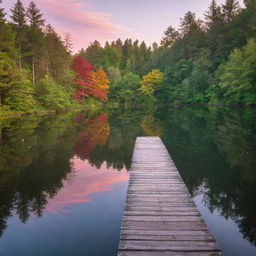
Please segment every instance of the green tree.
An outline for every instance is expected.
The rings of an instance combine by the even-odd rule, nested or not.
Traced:
[[[240,6],[238,1],[236,0],[226,0],[226,1],[222,6],[224,17],[226,22],[231,22],[234,18],[239,12],[240,10]]]
[[[62,85],[58,84],[50,77],[46,77],[46,78],[41,80],[36,84],[35,91],[35,96],[38,101],[41,105],[43,107],[50,110],[54,109],[55,110],[63,110],[71,106],[71,98],[69,93],[65,89]]]
[[[172,47],[172,46],[180,36],[179,32],[176,30],[171,26],[170,25],[164,33],[164,35],[161,41],[161,46],[166,47]]]
[[[104,55],[104,50],[101,46],[99,42],[96,40],[88,46],[85,52],[85,55],[81,54],[79,54],[91,63],[96,66],[101,66],[103,57]]]
[[[180,30],[183,36],[189,34],[191,32],[193,32],[201,29],[201,21],[196,19],[195,13],[193,13],[190,11],[186,13],[183,19],[181,19],[180,28]]]
[[[7,54],[3,52],[0,52],[0,107],[2,103],[6,92],[9,89],[12,78],[15,71],[15,64]]]
[[[22,51],[25,37],[26,21],[26,12],[22,2],[19,0],[17,0],[17,1],[14,6],[11,10],[12,13],[11,18],[13,22],[15,31],[16,31],[16,38],[19,50],[19,62],[20,70],[22,67]]]
[[[31,1],[28,8],[26,13],[28,20],[30,24],[30,26],[40,27],[44,26],[45,21],[42,14],[39,9],[33,1]]]
[[[256,104],[256,88],[255,84],[256,78],[255,72],[256,68],[256,39],[252,39],[241,49],[235,49],[231,54],[229,58],[228,62],[220,67],[222,69],[218,72],[219,76],[218,79],[220,80],[219,84],[224,94],[224,101],[228,103],[234,103],[238,104],[242,103],[247,104]]]
[[[32,80],[33,84],[35,84],[37,76],[40,70],[39,65],[40,67],[42,58],[40,58],[44,49],[44,34],[41,28],[44,26],[45,20],[43,19],[43,15],[33,1],[31,1],[28,8],[26,13],[30,26],[28,29],[27,34],[27,39],[28,43],[27,44],[26,55],[29,57],[32,69]]]
[[[217,5],[216,0],[212,0],[211,4],[208,10],[205,14],[205,18],[208,28],[210,28],[214,25],[219,24],[223,22],[223,15],[221,9],[221,7]]]
[[[5,103],[9,106],[11,110],[22,112],[30,113],[35,112],[35,111],[40,109],[38,103],[35,101],[34,96],[34,87],[30,80],[26,77],[28,77],[26,73],[26,72],[22,71],[18,72],[12,80],[10,84],[10,88],[7,93]]]
[[[139,93],[137,93],[140,85],[140,81],[141,81],[139,76],[130,72],[126,74],[120,79],[111,84],[110,89],[110,100],[121,103],[122,104],[134,104],[140,100]]]

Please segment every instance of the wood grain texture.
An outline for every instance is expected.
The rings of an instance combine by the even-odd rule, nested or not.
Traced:
[[[214,239],[196,207],[186,186],[168,152],[159,137],[138,137],[136,141],[133,156],[130,177],[121,229],[119,248],[118,256],[221,256],[221,252],[218,247]]]

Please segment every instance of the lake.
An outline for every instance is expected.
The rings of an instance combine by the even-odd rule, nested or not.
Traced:
[[[85,111],[46,116],[29,116],[0,119],[0,255],[9,256],[71,256],[85,255],[90,256],[116,256],[118,247],[119,235],[134,144],[137,136],[160,136],[165,144],[193,197],[196,204],[223,252],[224,256],[256,256],[256,109],[190,106],[158,108],[152,107],[109,109],[102,111]]]

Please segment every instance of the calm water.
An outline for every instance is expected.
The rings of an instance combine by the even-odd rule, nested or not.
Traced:
[[[81,112],[81,113],[50,116],[0,119],[0,255],[9,256],[68,256],[72,255],[103,256],[115,256],[117,252],[120,227],[126,192],[132,153],[136,136],[160,136],[171,154],[200,211],[224,253],[224,256],[256,256],[256,110],[191,107],[167,108],[163,110],[154,108],[140,109],[112,109],[99,113]]]

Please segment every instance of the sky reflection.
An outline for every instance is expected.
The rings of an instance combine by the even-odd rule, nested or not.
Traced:
[[[46,207],[46,211],[57,213],[62,213],[69,212],[68,206],[72,204],[89,202],[93,200],[93,195],[94,193],[110,191],[113,185],[120,182],[127,181],[129,178],[129,174],[125,169],[118,171],[112,168],[107,168],[106,163],[104,163],[100,169],[92,166],[90,164],[87,160],[82,160],[75,156],[71,161],[73,168],[73,176],[69,180],[64,182],[64,186],[54,198],[49,201]]]

